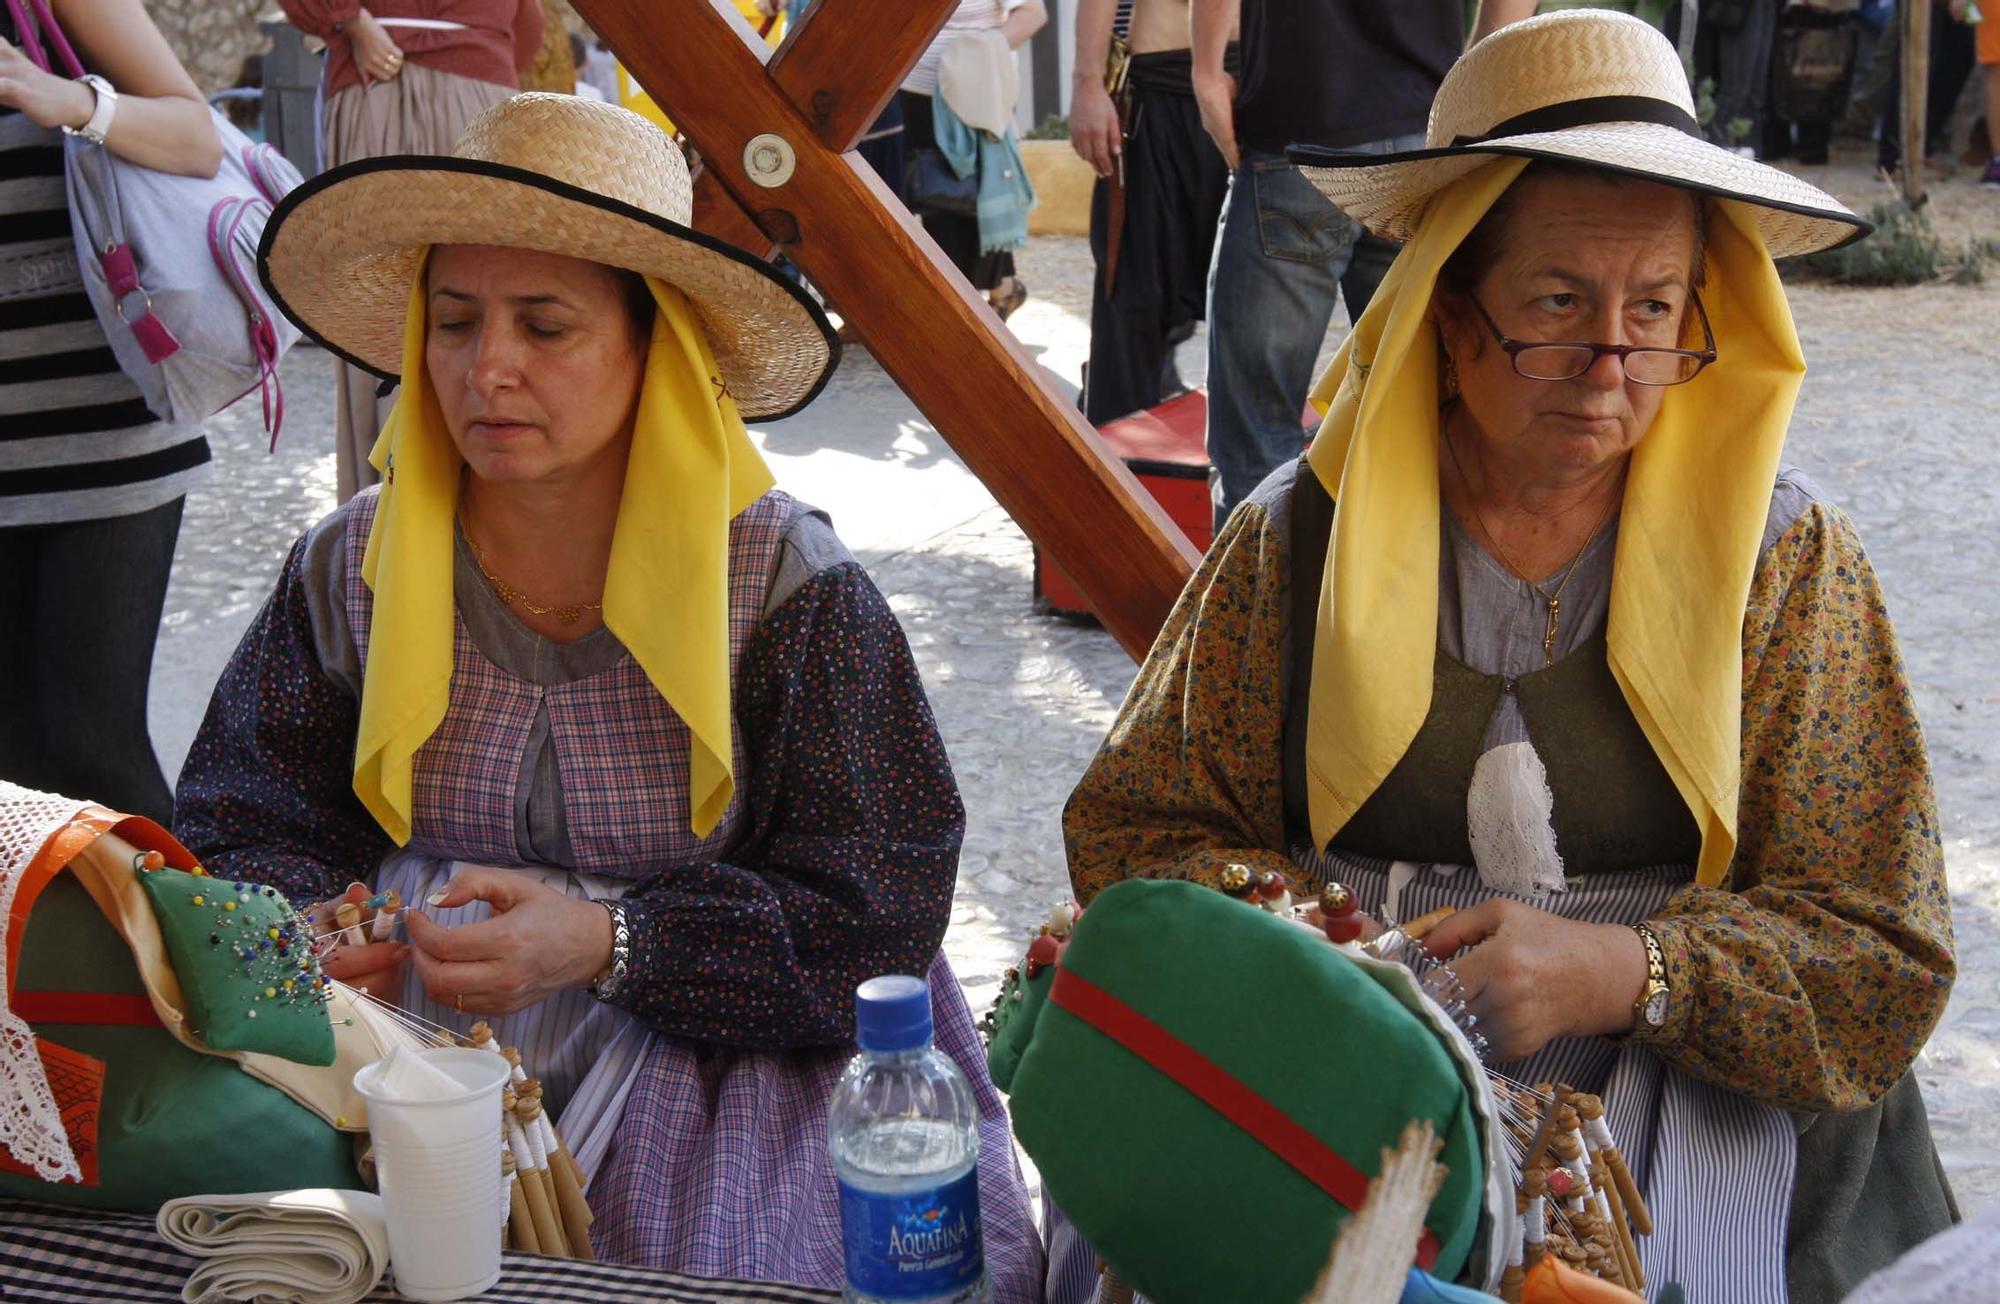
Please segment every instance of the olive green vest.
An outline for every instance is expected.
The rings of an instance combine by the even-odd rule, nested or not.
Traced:
[[[1511,678],[1472,670],[1440,649],[1436,652],[1430,710],[1412,745],[1384,781],[1332,840],[1334,848],[1378,859],[1472,865],[1466,799],[1487,731],[1503,693],[1515,694],[1538,754],[1546,767],[1554,806],[1553,825],[1566,873],[1623,871],[1698,859],[1701,831],[1632,714],[1608,666],[1602,630],[1551,667]],[[1285,731],[1287,818],[1295,834],[1307,828],[1303,787],[1306,714],[1319,593],[1334,504],[1309,468],[1301,468],[1291,503],[1291,665]]]

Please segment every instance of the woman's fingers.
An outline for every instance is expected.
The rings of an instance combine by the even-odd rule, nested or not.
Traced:
[[[327,975],[343,981],[350,981],[352,975],[393,967],[405,960],[410,950],[408,944],[392,942],[373,942],[339,947],[321,960],[321,968]]]
[[[511,1013],[532,1002],[524,997],[525,987],[515,967],[497,960],[462,962],[441,960],[419,949],[412,953],[411,963],[418,978],[432,999],[462,1012],[489,1014]]]
[[[512,871],[477,865],[460,869],[442,889],[431,894],[423,903],[431,908],[444,909],[459,907],[475,901],[486,901],[498,914],[512,908],[537,890],[550,891],[534,880]]]
[[[422,911],[413,909],[404,912],[409,938],[418,951],[436,959],[460,963],[498,958],[519,943],[512,925],[502,917],[450,927],[439,924]]]
[[[339,947],[321,961],[321,969],[328,976],[382,999],[393,1001],[399,999],[402,983],[402,970],[411,952],[407,944],[382,942]]]
[[[1423,946],[1432,957],[1448,957],[1468,946],[1474,946],[1499,931],[1505,918],[1515,903],[1495,897],[1468,909],[1459,911],[1436,924],[1423,939]]]

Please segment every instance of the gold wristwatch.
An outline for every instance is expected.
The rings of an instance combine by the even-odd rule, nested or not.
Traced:
[[[1664,1025],[1667,1018],[1670,989],[1668,984],[1663,954],[1656,937],[1645,923],[1632,926],[1645,947],[1647,959],[1647,979],[1633,1008],[1634,1025],[1637,1030],[1656,1031]]]

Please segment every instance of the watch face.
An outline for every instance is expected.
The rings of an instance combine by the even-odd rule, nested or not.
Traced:
[[[1646,999],[1643,1009],[1643,1015],[1647,1023],[1654,1027],[1659,1027],[1664,1023],[1667,1013],[1668,993],[1664,988],[1655,992]]]

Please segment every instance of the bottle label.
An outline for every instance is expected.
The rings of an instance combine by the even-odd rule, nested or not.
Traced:
[[[976,1285],[984,1271],[976,1166],[945,1186],[905,1193],[880,1193],[859,1189],[842,1180],[839,1184],[848,1285],[859,1293],[883,1299],[913,1299],[952,1294]]]

